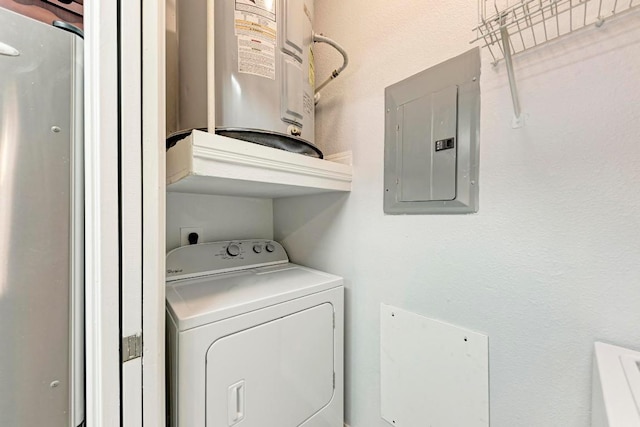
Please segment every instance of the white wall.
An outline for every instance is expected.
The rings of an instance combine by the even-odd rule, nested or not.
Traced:
[[[271,199],[260,199],[176,193],[169,192],[167,196],[166,245],[167,252],[180,246],[180,228],[185,227],[204,228],[199,243],[227,240],[234,240],[260,238],[273,239],[273,208]]]
[[[384,117],[384,87],[469,49],[476,14],[475,3],[461,0],[442,1],[318,0],[316,29],[340,41],[351,53],[352,67],[326,91],[317,116],[317,142],[328,154],[353,148],[355,171],[353,193],[278,200],[274,202],[275,237],[284,243],[294,261],[346,276],[347,282],[346,418],[351,427],[384,427],[379,414],[379,304],[388,303],[490,335],[490,378],[492,427],[585,427],[589,425],[592,341],[603,340],[640,349],[640,16],[637,12],[516,57],[516,69],[524,109],[530,116],[526,128],[511,129],[511,103],[504,66],[493,69],[483,52],[480,188],[480,213],[468,216],[384,216],[382,206]],[[319,79],[335,64],[322,64],[330,50],[318,47]]]

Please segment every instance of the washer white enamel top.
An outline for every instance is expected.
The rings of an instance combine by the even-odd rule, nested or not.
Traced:
[[[166,293],[168,308],[178,327],[179,332],[248,312],[340,286],[342,282],[342,278],[293,264],[286,264],[207,276],[195,279],[186,279],[168,283]]]

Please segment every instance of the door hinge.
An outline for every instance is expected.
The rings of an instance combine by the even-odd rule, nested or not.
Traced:
[[[122,363],[138,358],[142,357],[142,334],[137,334],[122,338]]]

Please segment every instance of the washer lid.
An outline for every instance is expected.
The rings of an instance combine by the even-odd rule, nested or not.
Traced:
[[[288,263],[280,265],[220,274],[171,282],[167,284],[166,292],[167,308],[176,322],[179,331],[183,331],[241,314],[337,287],[343,284],[343,278],[293,264]]]

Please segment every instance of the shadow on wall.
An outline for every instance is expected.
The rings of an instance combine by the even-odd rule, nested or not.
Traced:
[[[621,51],[640,42],[637,31],[631,26],[621,24],[630,19],[640,19],[640,8],[606,20],[602,27],[598,28],[592,25],[568,35],[564,35],[545,44],[521,53],[514,57],[514,64],[517,69],[517,77],[519,81],[535,78],[556,70],[569,69],[574,70],[586,61],[606,55],[616,51]],[[506,73],[505,63],[501,60],[494,69],[491,64],[487,53],[485,64],[488,70],[495,71],[499,73]],[[483,81],[485,90],[493,89],[493,85],[487,85],[487,80]],[[602,74],[603,83],[606,83],[607,73]],[[486,53],[485,48],[482,53]]]
[[[328,193],[326,194],[316,195],[286,199],[279,199],[274,201],[274,225],[275,239],[283,244],[293,262],[298,262],[307,265],[318,256],[325,258],[320,254],[329,249],[335,239],[334,230],[341,228],[334,226],[344,218],[345,205],[350,194],[336,193]],[[303,244],[310,241],[314,242],[314,245]],[[294,242],[304,242],[301,244],[291,244]]]

